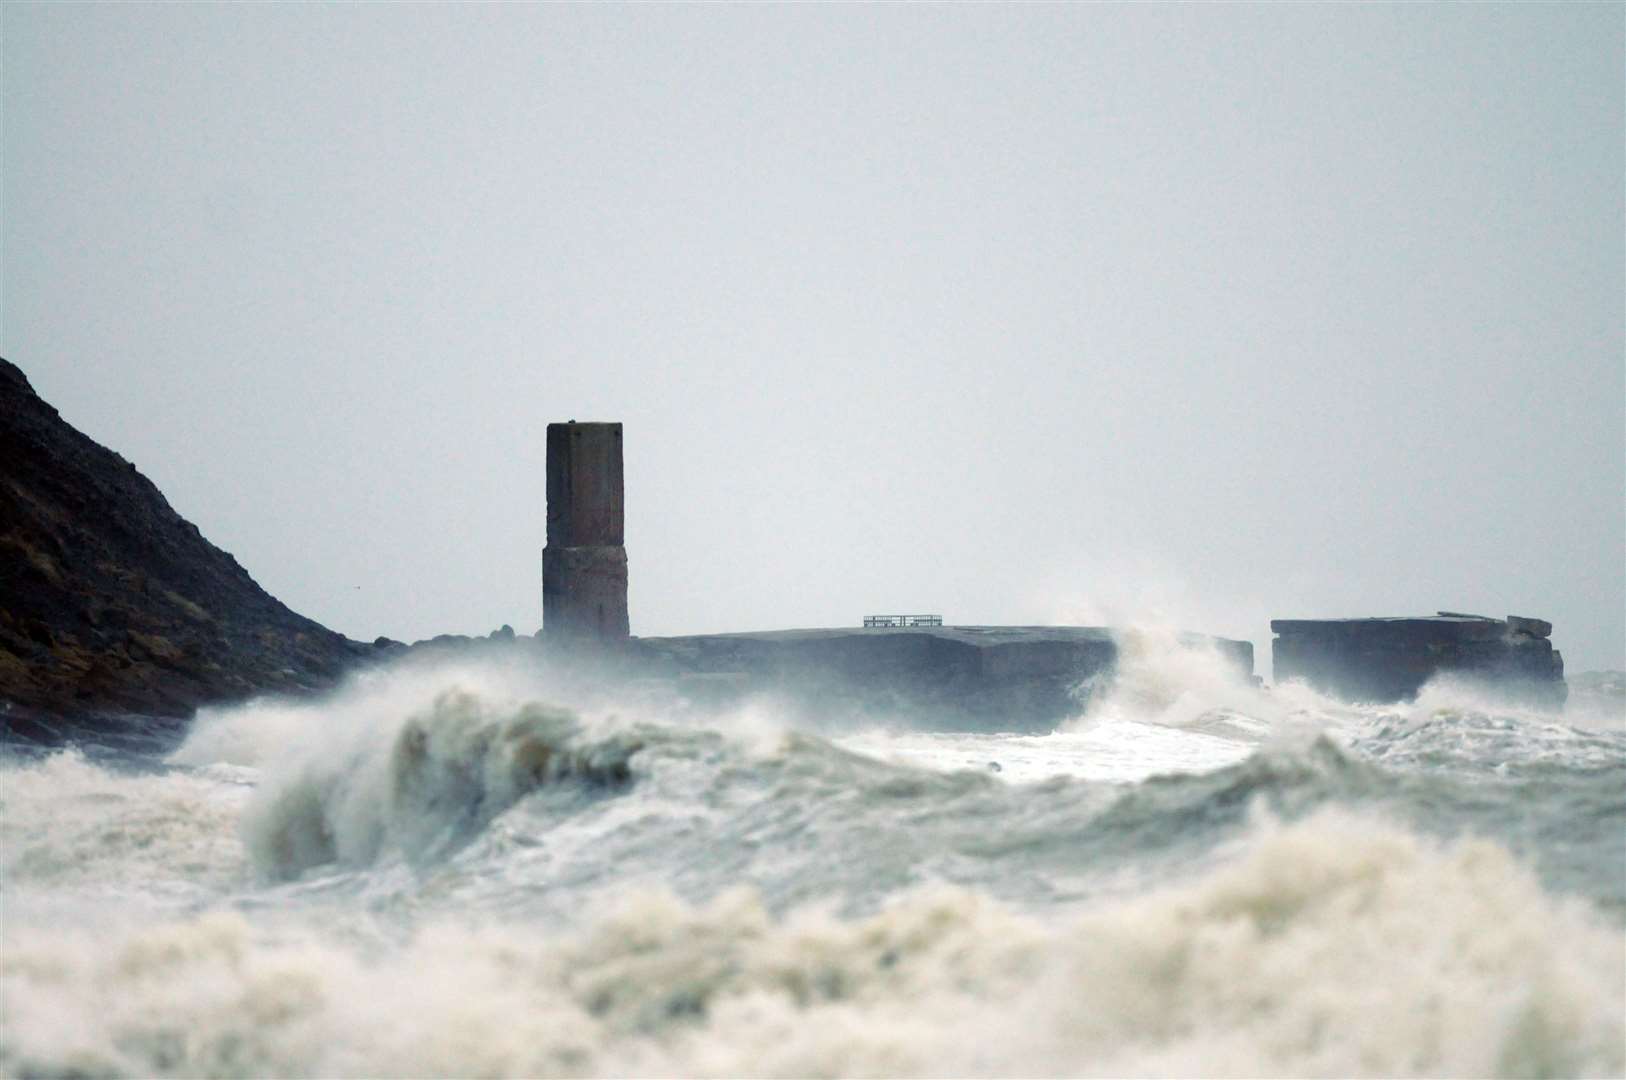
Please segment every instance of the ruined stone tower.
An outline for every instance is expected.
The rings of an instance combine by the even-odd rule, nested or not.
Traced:
[[[624,544],[624,505],[622,424],[570,422],[547,425],[547,532],[543,560],[544,629],[547,640],[563,643],[609,643],[627,639],[629,632],[627,600],[627,562]]]

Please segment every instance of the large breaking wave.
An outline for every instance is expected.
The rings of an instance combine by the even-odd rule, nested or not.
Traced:
[[[830,723],[810,732],[765,700],[721,710],[646,692],[581,693],[509,670],[467,665],[383,671],[320,703],[263,702],[206,715],[169,763],[66,754],[0,763],[0,1071],[4,1075],[1404,1075],[1619,1075],[1626,1066],[1626,735],[1619,724],[1526,713],[1442,684],[1409,706],[1353,709],[1290,686],[1267,692],[1149,634],[1077,722],[1052,735],[939,735]]]
[[[1500,847],[1479,841],[1440,846],[1370,820],[1328,810],[1295,824],[1259,823],[1236,859],[1194,880],[1054,918],[1038,918],[972,890],[946,888],[904,893],[870,915],[850,919],[812,908],[775,916],[751,890],[726,891],[697,906],[662,892],[632,890],[570,930],[436,917],[391,950],[372,950],[309,925],[268,929],[229,911],[103,933],[40,930],[7,938],[0,1065],[10,1075],[1057,1075],[1619,1075],[1623,1062],[1622,935],[1578,902],[1554,899]]]

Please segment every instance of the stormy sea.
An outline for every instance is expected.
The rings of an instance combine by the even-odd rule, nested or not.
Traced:
[[[0,1068],[5,1077],[200,1076],[1076,1076],[1620,1076],[1626,1069],[1626,677],[1594,676],[1557,712],[1515,706],[1460,685],[1431,683],[1413,704],[1351,707],[1295,685],[1257,688],[1216,657],[1152,632],[1126,635],[1111,685],[1080,687],[1078,715],[1051,733],[934,733],[931,717],[863,714],[770,696],[711,702],[670,683],[596,680],[494,657],[423,660],[367,671],[320,700],[271,699],[204,711],[181,733],[159,726],[49,749],[11,744],[0,757]]]

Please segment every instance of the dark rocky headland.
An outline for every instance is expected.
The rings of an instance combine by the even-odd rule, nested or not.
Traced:
[[[0,359],[0,723],[9,735],[45,737],[64,719],[83,724],[105,714],[185,719],[201,704],[242,699],[264,691],[304,691],[328,686],[375,648],[346,638],[292,611],[261,588],[231,555],[206,540],[129,461],[75,430],[38,396],[17,366]]]

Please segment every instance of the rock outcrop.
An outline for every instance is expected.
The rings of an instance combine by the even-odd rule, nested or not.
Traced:
[[[1541,704],[1562,704],[1566,696],[1562,657],[1549,640],[1553,625],[1543,620],[1517,616],[1501,619],[1442,611],[1433,617],[1371,618],[1328,620],[1273,620],[1273,671],[1276,682],[1297,679],[1343,699],[1357,702],[1390,703],[1414,698],[1422,686],[1437,675],[1447,675],[1482,684],[1505,695]]]
[[[352,662],[374,651],[293,612],[258,586],[232,556],[216,547],[172,509],[158,489],[129,462],[77,431],[39,398],[17,366],[0,359],[0,725],[12,733],[40,718],[126,713],[165,717],[187,716],[200,704],[241,698],[263,691],[294,691],[330,685]]]

